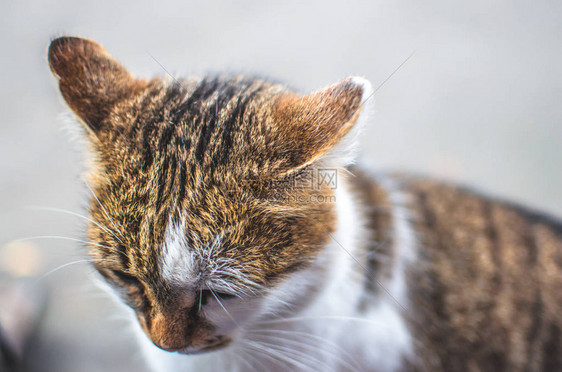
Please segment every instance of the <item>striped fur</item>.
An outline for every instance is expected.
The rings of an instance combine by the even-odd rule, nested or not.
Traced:
[[[418,261],[410,270],[410,296],[413,306],[411,322],[420,342],[420,351],[427,371],[552,371],[562,369],[562,345],[560,338],[562,319],[562,240],[562,224],[548,217],[510,204],[488,199],[466,190],[425,180],[404,179],[404,184],[412,196],[412,209],[416,212],[417,229],[422,249]]]
[[[174,80],[157,77],[150,80],[135,78],[94,41],[67,37],[54,40],[49,49],[49,62],[66,102],[85,126],[93,159],[88,177],[93,194],[90,205],[89,250],[99,272],[120,294],[136,315],[141,345],[156,371],[302,371],[550,371],[562,369],[561,319],[562,314],[562,224],[544,216],[449,185],[404,176],[374,175],[352,163],[358,130],[365,117],[362,109],[371,92],[368,81],[353,77],[308,95],[299,95],[282,85],[253,77],[223,75]],[[335,188],[326,183],[325,171],[336,171],[338,184]]]

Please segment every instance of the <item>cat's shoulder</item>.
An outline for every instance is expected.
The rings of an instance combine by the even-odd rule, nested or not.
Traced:
[[[476,186],[456,183],[449,181],[422,176],[405,174],[394,174],[393,176],[403,191],[427,206],[432,205],[436,211],[441,212],[446,216],[452,214],[456,211],[462,211],[467,218],[479,214],[503,215],[507,219],[520,219],[531,225],[541,225],[547,227],[562,236],[562,218],[528,205],[523,204],[483,191]]]
[[[355,165],[349,168],[354,177],[353,182],[375,188],[381,188],[389,195],[400,195],[390,199],[397,200],[405,207],[410,210],[417,220],[423,220],[431,225],[439,224],[443,227],[455,228],[471,225],[483,227],[496,223],[501,227],[521,228],[522,224],[543,227],[562,239],[562,218],[536,208],[506,199],[482,190],[476,186],[463,184],[424,175],[401,172],[377,172],[363,165]]]

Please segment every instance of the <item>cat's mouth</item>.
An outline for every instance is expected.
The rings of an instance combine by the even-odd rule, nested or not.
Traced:
[[[178,353],[188,355],[201,354],[218,350],[226,347],[233,341],[229,338],[221,338],[221,339],[209,345],[201,347],[187,347],[183,349],[177,351]]]

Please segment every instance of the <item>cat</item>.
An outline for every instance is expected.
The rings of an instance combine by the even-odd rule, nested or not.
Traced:
[[[74,37],[53,39],[48,51],[48,62],[67,104],[83,124],[92,157],[88,177],[93,193],[89,208],[88,247],[94,267],[133,311],[140,350],[155,371],[562,371],[562,224],[553,218],[449,184],[406,175],[378,174],[359,164],[356,147],[362,128],[368,120],[371,85],[365,79],[353,77],[307,95],[298,94],[278,83],[247,76],[220,75],[182,79],[156,77],[149,80],[134,77],[96,42]]]

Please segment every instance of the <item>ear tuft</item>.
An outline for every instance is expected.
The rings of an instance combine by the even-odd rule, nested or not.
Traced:
[[[112,57],[105,50],[100,44],[90,40],[74,37],[63,37],[52,40],[48,52],[48,62],[53,73],[59,80],[60,91],[71,109],[94,131],[101,129],[103,120],[107,117],[114,104],[132,94],[145,85],[144,80],[135,79],[129,72]]]
[[[353,77],[348,78],[356,87],[360,87],[362,91],[361,104],[362,105],[364,105],[371,97],[374,92],[373,91],[372,85],[369,80],[366,79],[362,77],[357,76],[353,76]]]

